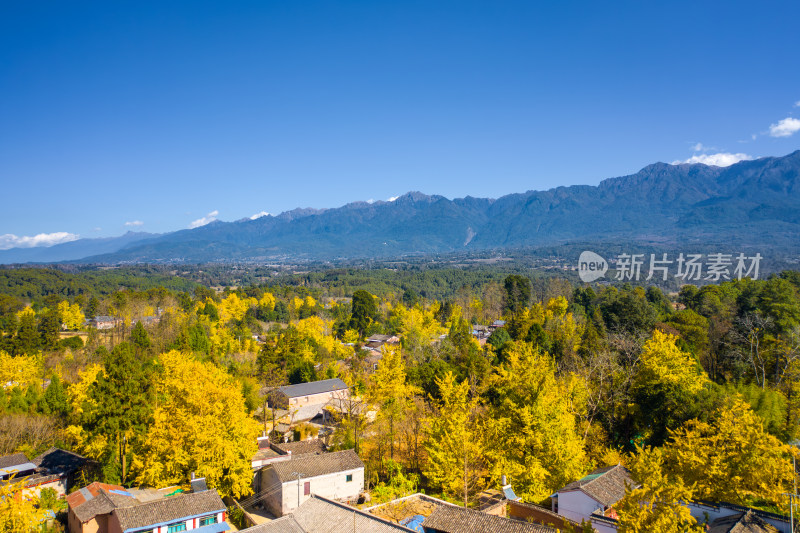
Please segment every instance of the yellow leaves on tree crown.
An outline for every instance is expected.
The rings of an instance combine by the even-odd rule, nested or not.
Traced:
[[[42,369],[42,358],[41,354],[12,356],[4,351],[0,350],[0,384],[5,385],[9,383],[23,387],[27,387],[30,383],[35,382],[41,379]]]
[[[383,356],[377,370],[371,377],[368,389],[368,397],[370,402],[384,406],[402,404],[411,400],[412,395],[420,393],[418,388],[406,382],[405,364],[402,358],[400,348],[396,346],[384,345],[382,349]]]
[[[58,313],[63,324],[70,330],[75,330],[82,327],[85,319],[84,315],[80,308],[77,304],[70,304],[65,300],[58,303]]]
[[[691,355],[679,349],[675,344],[677,337],[660,331],[656,329],[651,338],[644,344],[640,359],[640,367],[637,379],[642,387],[652,383],[661,383],[679,387],[693,394],[699,392],[708,381],[706,374],[700,369]]]
[[[204,363],[176,350],[159,356],[163,371],[155,378],[155,391],[158,401],[137,467],[141,473],[137,479],[139,483],[158,487],[186,483],[191,472],[195,472],[223,495],[238,497],[249,494],[252,477],[250,459],[257,450],[256,438],[261,425],[247,415],[240,387],[227,373],[210,363]]]
[[[552,358],[535,350],[527,343],[515,344],[507,353],[507,363],[498,369],[491,379],[492,386],[499,396],[499,401],[491,410],[487,424],[492,436],[486,445],[494,449],[493,456],[499,458],[490,465],[494,479],[506,473],[518,492],[528,501],[540,501],[560,487],[582,475],[588,467],[582,438],[578,430],[578,414],[585,402],[575,400],[586,392],[583,382],[571,375],[557,376]]]
[[[392,310],[392,314],[398,318],[400,322],[400,331],[404,337],[410,335],[418,335],[424,339],[429,339],[437,337],[445,331],[439,322],[434,316],[438,306],[432,305],[430,309],[426,310],[419,306],[408,308],[401,304],[397,304]]]
[[[21,310],[22,311],[17,312],[17,319],[20,320],[24,317],[31,317],[35,316],[35,311],[29,306],[28,306]]]
[[[700,533],[704,530],[691,515],[690,511],[682,502],[692,500],[692,487],[684,483],[682,479],[671,474],[669,468],[665,465],[663,449],[655,448],[638,448],[637,453],[629,458],[628,463],[634,481],[640,483],[639,487],[628,487],[624,498],[614,505],[619,515],[619,524],[618,531],[625,533],[647,533],[655,531],[666,533]]]
[[[231,320],[242,320],[250,307],[255,306],[257,302],[254,298],[241,298],[235,293],[230,293],[227,297],[221,300],[217,306],[220,319],[220,323],[225,324]]]
[[[274,295],[268,292],[264,292],[264,293],[258,302],[258,305],[265,308],[270,311],[274,310],[276,302]]]
[[[98,460],[105,452],[107,441],[102,435],[90,439],[80,423],[80,418],[86,409],[93,410],[96,406],[94,401],[89,396],[90,389],[96,381],[97,376],[102,369],[100,365],[92,364],[79,373],[79,380],[68,387],[67,394],[71,409],[71,424],[66,427],[67,436],[75,443],[76,448],[84,454]]]
[[[470,481],[464,477],[481,476],[484,469],[482,465],[483,447],[481,442],[480,427],[473,419],[474,410],[477,404],[477,398],[470,398],[468,380],[458,383],[454,374],[448,371],[443,377],[435,379],[442,399],[433,401],[436,412],[426,419],[426,437],[424,445],[429,457],[425,465],[425,475],[433,485],[439,487],[448,495],[457,495],[464,492],[464,484]]]
[[[781,493],[792,489],[793,473],[791,455],[798,452],[795,448],[784,444],[764,430],[761,419],[743,399],[737,395],[716,410],[709,421],[693,420],[672,433],[672,440],[664,447],[665,459],[670,468],[684,479],[686,483],[695,485],[695,497],[717,501],[727,501],[746,505],[753,500],[766,500],[780,504],[784,503]]]
[[[7,533],[32,533],[41,529],[41,524],[47,517],[46,510],[38,508],[39,498],[25,491],[25,479],[16,480],[12,479],[11,481],[0,484],[0,531]]]

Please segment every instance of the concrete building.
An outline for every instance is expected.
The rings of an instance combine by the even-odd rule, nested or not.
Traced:
[[[292,456],[291,460],[274,463],[263,468],[260,475],[262,499],[264,505],[274,516],[279,517],[292,512],[313,495],[336,500],[355,501],[364,488],[364,464],[352,449],[338,452],[319,454],[308,454],[297,457]]]
[[[273,408],[289,409],[311,405],[323,405],[332,399],[344,395],[349,395],[349,390],[347,386],[340,378],[331,379],[286,386],[281,387],[274,391],[270,399]]]
[[[163,497],[156,491],[143,491],[95,482],[67,496],[68,510],[68,527],[70,533],[176,533],[184,531],[194,531],[198,533],[220,533],[230,529],[226,521],[226,507],[215,490],[208,490],[202,479],[192,481],[193,492]]]
[[[626,486],[638,486],[630,477],[630,472],[624,467],[620,465],[615,465],[598,469],[578,480],[567,485],[551,496],[552,506],[552,511],[576,523],[591,522],[593,527],[600,533],[616,531],[616,523],[617,515],[612,506],[625,496]]]

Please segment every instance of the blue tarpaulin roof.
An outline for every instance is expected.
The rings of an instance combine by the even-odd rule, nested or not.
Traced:
[[[400,521],[400,525],[402,525],[412,530],[416,531],[420,533],[424,533],[424,528],[423,530],[422,523],[425,518],[423,515],[414,515],[414,516],[406,518]]]

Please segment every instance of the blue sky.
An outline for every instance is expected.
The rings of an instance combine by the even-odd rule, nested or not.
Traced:
[[[227,2],[194,0],[189,2],[0,2],[0,175],[5,199],[0,215],[0,247],[46,244],[73,238],[118,235],[128,230],[165,232],[215,219],[234,220],[263,212],[276,213],[296,207],[334,207],[355,200],[386,199],[414,190],[451,197],[487,197],[570,184],[595,184],[605,178],[633,173],[651,162],[694,160],[727,163],[740,157],[783,155],[800,147],[800,2],[588,2],[474,1]]]

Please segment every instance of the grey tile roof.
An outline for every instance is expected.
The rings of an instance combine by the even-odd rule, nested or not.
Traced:
[[[297,473],[301,473],[303,478],[307,478],[364,468],[364,464],[353,450],[346,450],[337,452],[327,453],[318,455],[310,454],[294,457],[290,460],[271,464],[266,467],[274,469],[282,483],[297,479]]]
[[[31,461],[38,467],[42,468],[51,473],[66,474],[76,471],[82,467],[88,460],[84,457],[76,454],[56,447],[52,447]]]
[[[209,490],[204,492],[183,494],[169,497],[151,502],[137,505],[131,507],[115,509],[112,513],[117,516],[123,532],[132,529],[143,528],[155,524],[169,522],[192,516],[204,515],[222,511],[227,508],[215,490]]]
[[[124,496],[112,495],[101,489],[95,496],[78,506],[73,508],[74,515],[82,522],[86,522],[94,518],[98,515],[111,513],[115,508],[126,506],[136,505],[138,502],[132,498],[125,498]]]
[[[639,486],[630,478],[630,472],[624,467],[620,465],[614,465],[595,470],[582,478],[567,485],[557,492],[565,492],[577,490],[582,491],[600,503],[606,506],[611,506],[624,497],[626,484],[634,487]]]
[[[347,385],[338,377],[333,379],[323,380],[319,381],[286,386],[280,387],[278,390],[290,398],[292,398],[347,389]]]
[[[268,523],[242,530],[242,533],[353,533],[394,533],[403,532],[408,533],[412,530],[341,503],[318,496],[312,494],[294,513]]]
[[[310,440],[298,441],[286,443],[277,443],[272,446],[284,454],[290,452],[295,456],[307,454],[320,454],[325,452],[326,448],[324,442],[318,439],[312,439]]]
[[[298,524],[308,533],[374,533],[386,533],[409,532],[410,530],[402,526],[395,524],[349,506],[318,496],[313,496],[305,502],[295,511],[293,515]]]
[[[543,526],[506,518],[456,506],[443,505],[436,508],[422,523],[423,527],[426,531],[431,530],[444,533],[556,533],[555,529]]]
[[[29,462],[28,458],[22,453],[13,454],[0,457],[0,469],[5,469],[12,466],[17,466],[22,465]]]
[[[296,521],[292,515],[286,515],[278,519],[242,530],[241,533],[308,533]]]
[[[751,511],[746,511],[714,520],[710,525],[707,533],[778,533],[778,529],[767,522]]]

